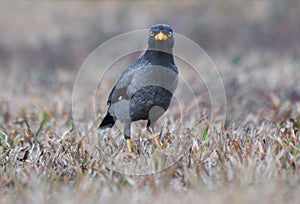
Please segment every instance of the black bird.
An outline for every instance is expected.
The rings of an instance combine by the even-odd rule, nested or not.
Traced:
[[[143,120],[147,120],[147,129],[149,133],[158,144],[162,146],[162,144],[157,137],[153,136],[154,126],[159,117],[168,109],[174,92],[177,87],[178,81],[178,70],[175,64],[172,51],[174,46],[173,30],[169,25],[163,24],[156,24],[150,28],[148,43],[148,47],[144,54],[135,62],[128,67],[121,76],[111,91],[108,98],[107,104],[109,105],[107,113],[100,125],[99,128],[103,129],[108,127],[110,128],[114,125],[116,120],[122,121],[124,128],[124,135],[129,153],[131,150],[130,141],[131,135],[131,123],[134,121]]]

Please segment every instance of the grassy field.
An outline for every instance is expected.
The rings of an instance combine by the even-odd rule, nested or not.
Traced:
[[[282,99],[266,88],[253,87],[251,99],[262,104],[252,104],[247,93],[240,90],[241,97],[237,94],[228,99],[228,114],[226,120],[212,121],[207,115],[203,114],[200,121],[188,121],[182,124],[175,122],[180,119],[170,111],[167,117],[160,122],[168,121],[161,129],[161,136],[166,147],[159,149],[150,139],[139,142],[138,137],[144,138],[143,132],[139,131],[143,124],[136,124],[134,134],[134,153],[131,155],[123,151],[123,138],[120,131],[115,128],[110,137],[99,132],[95,135],[82,135],[74,127],[69,97],[71,90],[67,88],[68,81],[63,83],[51,91],[54,97],[50,100],[39,96],[43,93],[34,93],[34,89],[26,89],[21,97],[16,95],[16,100],[28,101],[26,105],[12,106],[6,101],[1,102],[0,150],[1,156],[1,172],[0,176],[1,202],[33,202],[37,203],[52,202],[95,202],[102,201],[116,203],[125,199],[129,202],[171,202],[202,203],[212,202],[251,203],[255,202],[272,203],[295,203],[300,190],[299,181],[300,143],[299,139],[300,117],[300,103]],[[147,167],[145,171],[141,168],[148,165],[157,165],[156,169],[162,170],[152,174],[147,174]],[[131,168],[138,169],[134,175],[122,174],[127,164],[129,174],[133,172]],[[168,165],[161,161],[167,153],[171,156]],[[154,164],[142,161],[155,154]],[[184,140],[185,144],[180,146],[176,142],[179,138]],[[101,100],[105,105],[105,97]],[[290,75],[296,74],[291,70]],[[225,85],[228,80],[224,77]]]
[[[145,4],[134,4],[132,10],[138,9],[139,20],[122,10],[131,6],[117,2],[94,6],[90,3],[53,3],[37,4],[33,2],[19,5],[1,2],[0,25],[4,29],[0,42],[0,203],[138,203],[297,203],[300,187],[300,93],[299,50],[293,34],[299,32],[295,23],[299,4],[277,4],[267,3],[231,4],[185,3],[182,8],[176,4],[162,3],[157,11],[147,10],[144,15],[141,9]],[[195,74],[181,61],[177,60],[182,78],[194,89],[198,101],[190,101],[183,89],[179,88],[169,110],[159,122],[156,133],[165,145],[161,149],[150,139],[145,136],[144,122],[133,124],[133,154],[127,153],[123,143],[122,129],[119,123],[110,133],[97,130],[97,119],[93,126],[92,106],[87,104],[82,108],[83,116],[80,128],[76,126],[72,108],[72,94],[77,72],[87,56],[101,43],[122,32],[133,30],[152,23],[150,16],[167,8],[172,9],[162,16],[184,34],[204,46],[220,72],[226,95],[226,118],[221,117],[224,104],[222,100],[212,111],[208,89],[204,82],[195,78]],[[96,91],[98,121],[104,116],[106,109],[106,97],[122,69],[108,73]],[[226,28],[239,12],[230,13],[232,6],[245,12],[235,26]],[[173,11],[184,17],[177,22],[171,18]],[[200,58],[198,63],[205,69],[207,65]],[[206,83],[213,84],[215,77],[210,77]],[[199,18],[198,10],[202,12],[201,17],[206,18],[205,22]],[[110,24],[103,20],[107,13]],[[239,36],[230,36],[241,29]],[[278,39],[272,35],[275,31],[279,33]],[[126,25],[123,18],[132,19]],[[223,33],[213,34],[214,32],[223,29]],[[27,15],[25,11],[30,8],[32,12]],[[255,15],[248,11],[250,5]],[[288,16],[282,15],[290,8]],[[16,32],[17,27],[25,32]],[[197,17],[194,25],[190,22]],[[276,25],[277,20],[283,24]],[[156,16],[155,21],[161,20]]]

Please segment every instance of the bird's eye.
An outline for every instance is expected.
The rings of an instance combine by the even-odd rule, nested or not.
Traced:
[[[172,37],[173,33],[172,32],[168,32],[167,36],[170,37]]]
[[[155,35],[153,31],[151,29],[150,31],[150,36],[153,37]]]

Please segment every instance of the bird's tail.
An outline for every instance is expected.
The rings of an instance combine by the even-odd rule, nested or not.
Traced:
[[[115,119],[111,116],[109,112],[108,111],[106,115],[99,126],[100,129],[111,128],[115,123]]]

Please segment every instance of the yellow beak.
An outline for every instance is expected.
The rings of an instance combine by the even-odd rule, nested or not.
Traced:
[[[160,31],[157,35],[154,36],[154,39],[157,40],[167,40],[168,36],[167,38],[167,35],[166,35]]]

